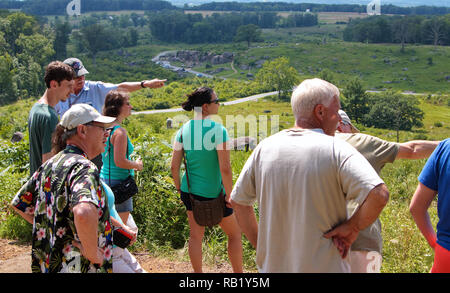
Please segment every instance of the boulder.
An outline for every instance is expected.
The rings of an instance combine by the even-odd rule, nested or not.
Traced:
[[[252,150],[256,147],[257,143],[255,138],[247,136],[243,137],[239,137],[231,140],[231,146],[232,146],[234,150],[244,150],[247,152],[249,149]]]
[[[18,142],[22,140],[24,136],[24,134],[20,132],[15,132],[12,137],[11,140],[11,142],[16,143],[14,142]]]

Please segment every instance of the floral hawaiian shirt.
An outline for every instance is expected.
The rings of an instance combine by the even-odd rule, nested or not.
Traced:
[[[38,169],[12,200],[12,205],[23,212],[34,216],[32,247],[32,272],[112,272],[112,231],[106,195],[99,182],[99,172],[95,166],[80,149],[74,146],[70,146],[50,159]],[[98,246],[104,250],[104,261],[101,266],[92,263],[80,253],[79,249],[72,245],[73,240],[79,241],[74,221],[73,207],[80,202],[88,202],[94,204],[98,210]]]

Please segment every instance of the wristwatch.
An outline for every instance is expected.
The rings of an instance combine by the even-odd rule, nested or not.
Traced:
[[[141,81],[141,83],[140,84],[142,88],[145,88],[144,83],[146,81]]]

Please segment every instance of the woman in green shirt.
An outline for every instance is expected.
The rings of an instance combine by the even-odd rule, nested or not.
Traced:
[[[193,215],[189,192],[198,200],[210,200],[218,197],[224,189],[226,206],[224,210],[224,217],[219,224],[228,238],[228,255],[234,272],[242,272],[242,251],[241,232],[234,215],[229,201],[232,188],[232,171],[230,161],[230,151],[226,144],[229,139],[226,127],[211,120],[209,116],[218,113],[219,103],[216,93],[210,88],[203,87],[194,91],[182,105],[183,109],[187,111],[194,111],[194,119],[184,124],[177,134],[174,144],[174,150],[172,156],[171,170],[175,185],[187,210],[188,220],[190,228],[189,247],[189,255],[194,272],[202,272],[202,241],[205,228],[197,224]],[[190,189],[188,185],[186,175],[180,180],[180,168],[184,151],[187,163]]]

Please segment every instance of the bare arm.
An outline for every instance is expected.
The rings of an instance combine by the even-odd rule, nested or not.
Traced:
[[[11,206],[16,213],[17,213],[24,219],[28,222],[33,225],[34,221],[34,219],[33,215],[32,215],[25,213],[18,209],[14,206],[11,205]]]
[[[230,160],[230,151],[227,147],[227,142],[225,142],[217,147],[217,151],[220,170],[222,178],[222,181],[225,189],[226,195],[226,200],[229,204],[233,185],[232,176],[232,170]]]
[[[242,231],[252,245],[255,249],[257,248],[258,228],[258,224],[254,210],[252,206],[241,205],[232,200],[231,201],[232,205],[236,219]]]
[[[174,145],[174,149],[172,154],[171,169],[172,178],[173,178],[176,189],[179,191],[181,186],[180,174],[180,169],[183,156],[183,150],[181,147],[181,143],[175,141]]]
[[[441,141],[438,141],[414,140],[416,141],[411,141],[399,144],[399,150],[396,159],[417,159],[428,158]]]
[[[351,245],[356,239],[359,232],[367,227],[375,221],[388,201],[389,197],[389,193],[385,184],[380,184],[371,190],[365,200],[351,218],[334,228],[323,236],[326,238],[332,238],[339,250],[343,258],[345,258]]]
[[[115,227],[119,227],[126,231],[128,233],[133,236],[133,238],[130,243],[131,246],[137,239],[137,235],[136,231],[131,230],[127,225],[123,224],[119,221],[115,219],[115,218],[111,216],[110,218],[111,222],[111,224]]]
[[[431,247],[434,248],[436,243],[436,234],[433,228],[428,211],[427,211],[437,193],[436,191],[429,188],[419,182],[419,183],[411,201],[409,209],[414,220],[417,226]]]
[[[103,262],[103,252],[98,246],[98,212],[96,207],[91,203],[85,203],[83,202],[76,205],[73,209],[75,228],[76,226],[77,233],[81,243],[81,247],[74,243],[74,245],[80,247],[82,253],[87,259],[93,263],[102,264]]]
[[[117,89],[118,91],[122,91],[133,92],[142,89],[141,82],[124,82],[119,84]],[[146,88],[158,88],[163,87],[166,80],[167,79],[162,80],[158,79],[155,79],[151,80],[145,80],[142,85]]]
[[[143,164],[141,160],[132,161],[127,159],[126,155],[128,142],[127,139],[127,134],[126,130],[122,128],[118,128],[114,133],[110,140],[114,148],[114,162],[117,167],[124,169],[134,169],[140,171],[143,169]]]

